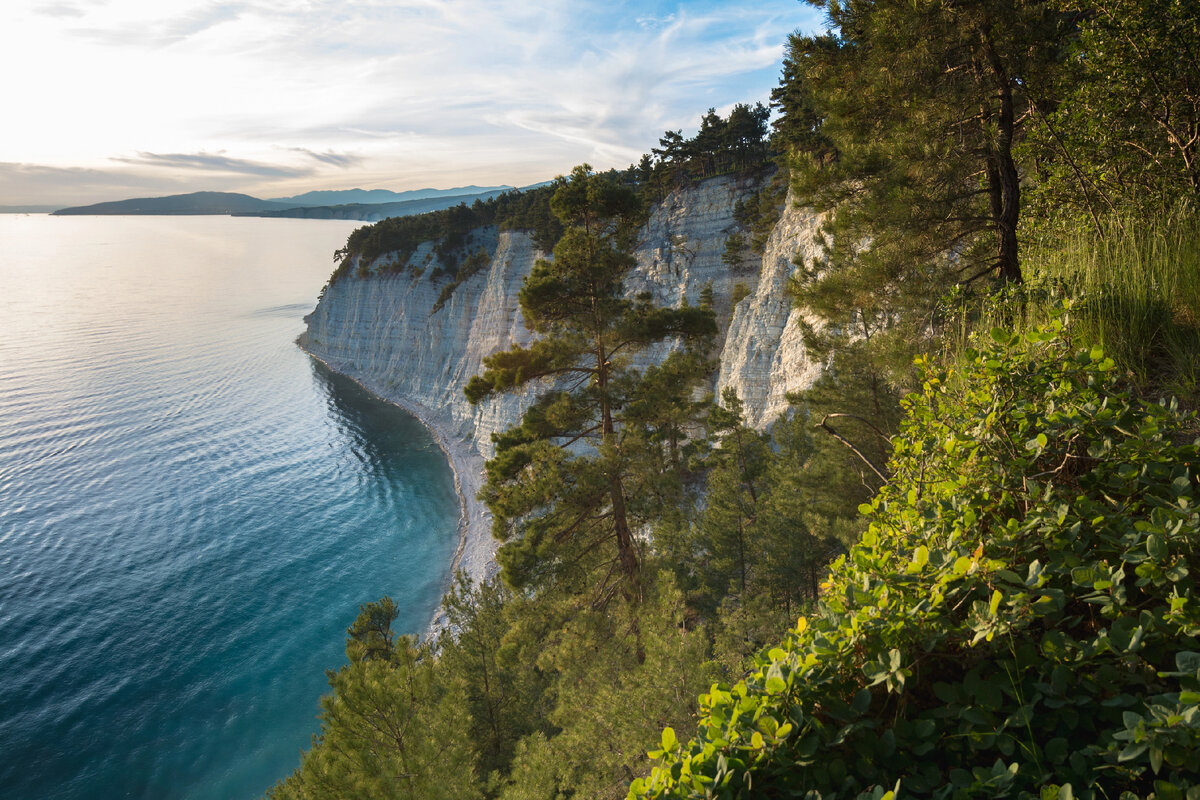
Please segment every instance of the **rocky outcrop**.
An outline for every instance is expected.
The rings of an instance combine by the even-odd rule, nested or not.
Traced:
[[[800,321],[805,314],[791,303],[787,290],[797,256],[809,261],[817,256],[817,234],[821,218],[810,210],[797,207],[789,196],[783,215],[772,231],[765,246],[755,291],[737,304],[724,340],[716,386],[718,397],[726,387],[734,389],[745,404],[748,424],[763,429],[788,409],[786,394],[808,388],[820,375],[822,364],[809,358],[802,339]],[[815,327],[820,321],[810,317],[807,322]]]
[[[490,265],[461,284],[441,309],[433,311],[442,285],[416,274],[431,262],[428,248],[419,249],[399,272],[375,270],[390,259],[386,254],[360,278],[357,271],[329,286],[311,316],[300,342],[309,352],[383,397],[409,408],[436,432],[457,470],[467,514],[467,535],[461,565],[476,577],[487,573],[492,545],[484,512],[475,501],[483,460],[492,454],[492,434],[517,423],[532,394],[500,396],[472,407],[461,390],[489,354],[532,338],[523,323],[517,299],[521,283],[540,253],[524,233],[483,230],[475,234],[492,255]],[[722,177],[674,192],[652,210],[635,252],[637,265],[625,282],[628,293],[650,292],[660,305],[697,304],[709,284],[722,331],[718,345],[721,367],[712,387],[717,391],[731,386],[746,403],[749,423],[763,428],[787,408],[785,393],[810,386],[822,368],[807,358],[797,322],[800,314],[792,307],[785,290],[797,250],[811,256],[818,219],[789,201],[760,258],[749,252],[742,266],[729,266],[722,257],[727,237],[738,229],[733,213],[737,202],[759,186]],[[735,293],[745,295],[734,307]]]

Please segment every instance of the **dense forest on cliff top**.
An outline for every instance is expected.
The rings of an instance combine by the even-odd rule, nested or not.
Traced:
[[[1200,17],[1186,0],[874,0],[827,4],[829,31],[790,39],[770,137],[762,109],[741,105],[725,119],[710,111],[693,139],[668,131],[656,151],[625,172],[596,176],[584,167],[544,190],[354,233],[336,275],[435,239],[445,255],[477,224],[528,228],[555,257],[537,264],[519,299],[538,341],[495,354],[465,389],[472,401],[533,383],[546,389],[520,425],[500,437],[484,491],[501,545],[502,580],[478,587],[461,580],[445,599],[451,627],[430,643],[394,634],[390,600],[366,604],[347,637],[348,665],[331,672],[321,731],[296,772],[269,793],[273,798],[933,797],[1200,798],[1200,606],[1194,592],[1200,534],[1196,408],[1200,375]],[[664,310],[620,290],[644,208],[680,181],[776,166],[775,180],[746,210],[732,257],[773,221],[783,189],[827,214],[821,259],[797,264],[794,298],[826,322],[805,332],[809,347],[831,359],[823,378],[764,434],[744,426],[738,397],[696,398],[714,326],[710,304]],[[627,356],[664,338],[681,344],[661,366],[634,371]],[[434,279],[457,282],[468,251]]]

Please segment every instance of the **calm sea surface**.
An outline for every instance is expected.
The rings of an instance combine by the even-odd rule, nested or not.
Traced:
[[[422,631],[436,606],[457,540],[457,505],[452,475],[442,454],[419,422],[320,367],[292,343],[333,266],[331,255],[357,223],[215,217],[64,217],[0,215],[0,796],[9,800],[56,798],[240,799],[259,795],[296,766],[314,731],[327,669],[343,664],[344,633],[361,604],[389,593],[401,606],[400,630]]]

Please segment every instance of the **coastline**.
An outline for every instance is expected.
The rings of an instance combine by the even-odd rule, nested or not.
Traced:
[[[319,355],[308,347],[303,333],[296,341],[301,350],[333,371],[352,380],[371,394],[406,411],[423,424],[445,455],[452,471],[460,508],[458,529],[459,540],[442,593],[449,589],[458,570],[464,571],[474,584],[495,577],[499,570],[494,554],[498,544],[491,534],[491,518],[484,504],[477,499],[484,482],[484,460],[472,444],[456,436],[434,410],[423,404],[391,393],[366,381],[339,363]],[[423,635],[431,639],[449,626],[440,604]]]

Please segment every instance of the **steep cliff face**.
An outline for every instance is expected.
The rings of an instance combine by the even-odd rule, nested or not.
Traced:
[[[532,339],[523,322],[517,298],[522,281],[541,254],[524,233],[481,231],[476,235],[493,255],[489,266],[460,285],[440,310],[432,312],[442,285],[408,272],[346,277],[330,286],[309,319],[302,346],[340,372],[348,374],[378,394],[411,409],[439,434],[458,471],[468,515],[469,536],[487,538],[484,512],[473,501],[483,460],[493,454],[491,435],[517,423],[532,394],[500,396],[471,407],[461,389],[490,353]],[[792,308],[785,289],[797,250],[811,254],[818,219],[789,201],[766,246],[761,262],[752,252],[741,267],[731,268],[722,258],[727,237],[738,228],[733,216],[735,204],[758,187],[722,177],[673,193],[653,209],[635,250],[637,265],[625,283],[630,293],[649,291],[660,305],[698,304],[704,287],[710,282],[722,333],[718,345],[721,367],[712,387],[718,391],[731,386],[746,403],[749,423],[763,428],[786,409],[785,393],[807,387],[819,376],[821,365],[808,360],[797,324],[798,312]],[[478,574],[485,555],[472,553],[470,541],[463,566]],[[424,247],[411,257],[409,265],[425,264],[428,253]],[[746,296],[731,308],[737,285]]]
[[[816,240],[821,218],[810,210],[797,207],[789,195],[784,212],[768,238],[762,258],[758,281],[754,292],[737,304],[725,336],[716,388],[718,396],[727,387],[733,388],[745,404],[748,424],[761,429],[767,426],[788,409],[786,394],[810,387],[820,375],[822,364],[809,358],[802,340],[800,322],[804,314],[791,303],[786,288],[795,269],[794,260],[798,255],[809,261],[818,255]],[[808,323],[818,325],[818,319],[810,318]]]
[[[408,273],[345,278],[331,285],[308,320],[308,330],[300,343],[315,355],[386,398],[403,400],[422,408],[420,414],[426,422],[475,447],[484,456],[490,455],[490,433],[505,429],[519,419],[525,405],[520,395],[498,397],[477,407],[468,404],[461,387],[480,370],[485,355],[532,338],[524,326],[516,298],[522,282],[538,255],[527,235],[485,232],[494,254],[489,267],[462,284],[439,311],[432,313],[442,285]],[[412,259],[419,261],[423,254],[420,250]]]

